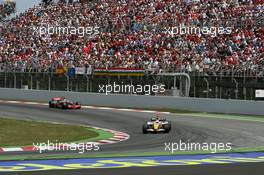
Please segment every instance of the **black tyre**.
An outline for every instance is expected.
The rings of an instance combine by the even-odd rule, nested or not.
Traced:
[[[165,132],[166,133],[170,132],[171,128],[171,122],[167,122],[169,123],[164,126]]]
[[[148,128],[146,122],[143,126],[142,131],[143,129],[143,134],[147,134],[148,133],[147,128]]]
[[[54,106],[50,101],[49,104],[49,108],[54,108]]]
[[[63,109],[67,109],[67,104],[66,103],[62,103],[61,108]]]
[[[169,120],[168,125],[170,131],[171,129],[171,122]]]

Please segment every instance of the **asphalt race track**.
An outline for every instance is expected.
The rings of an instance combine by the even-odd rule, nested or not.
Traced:
[[[231,142],[233,148],[253,147],[264,146],[264,123],[251,121],[232,120],[224,119],[206,118],[189,116],[161,115],[172,121],[172,129],[170,133],[166,134],[142,134],[142,123],[154,115],[147,113],[114,111],[93,109],[71,110],[48,109],[48,106],[34,105],[18,104],[0,103],[0,116],[19,119],[28,119],[38,121],[48,121],[75,124],[84,124],[111,129],[124,132],[130,134],[130,139],[126,141],[111,145],[107,145],[100,147],[100,153],[116,153],[135,152],[139,153],[148,152],[163,152],[165,147],[164,143],[179,143],[180,140],[187,142],[227,143]],[[230,175],[241,174],[248,172],[255,175],[263,175],[264,163],[242,163],[240,164],[218,165],[210,165],[188,166],[173,166],[134,168],[126,168],[106,170],[105,169],[91,170],[76,170],[62,171],[14,173],[9,174],[107,174],[130,174],[151,174],[155,173],[170,174],[211,174],[216,175],[220,173],[224,174],[229,173]],[[31,152],[17,152],[12,154],[40,154]],[[62,154],[57,152],[49,152],[45,154]],[[85,154],[97,154],[92,151]],[[69,152],[64,152],[63,154],[72,154]],[[11,154],[9,153],[1,153],[4,154]]]

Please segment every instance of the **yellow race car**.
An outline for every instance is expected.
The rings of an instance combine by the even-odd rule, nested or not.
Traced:
[[[155,118],[151,118],[151,120],[146,122],[146,123],[143,124],[143,134],[152,133],[160,133],[158,132],[166,133],[170,132],[171,128],[171,122],[166,120],[165,118],[162,119],[158,117],[153,117]]]

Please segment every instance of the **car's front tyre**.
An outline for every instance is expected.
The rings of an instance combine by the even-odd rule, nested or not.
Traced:
[[[143,129],[143,134],[147,134],[148,133],[147,129],[148,127],[146,123],[143,125],[142,131]]]
[[[171,129],[171,122],[167,122],[169,123],[164,126],[165,132],[165,133],[169,133]]]

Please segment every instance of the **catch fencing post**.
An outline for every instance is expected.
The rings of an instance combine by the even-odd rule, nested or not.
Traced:
[[[16,73],[12,74],[14,75],[14,88],[16,88]]]
[[[206,83],[206,88],[207,86],[206,93],[208,99],[209,97],[209,80],[208,82],[207,78],[204,77],[203,79]]]
[[[48,75],[48,89],[50,92],[51,88],[51,78],[49,74]]]
[[[233,78],[233,80],[236,86],[235,95],[236,95],[236,99],[238,99],[238,84],[239,84],[235,78]]]
[[[7,88],[7,72],[5,71],[4,83],[4,87]]]
[[[175,78],[174,80],[176,80],[177,75],[178,76],[182,77],[182,76],[186,77],[187,81],[186,80],[185,91],[185,96],[188,97],[189,97],[191,82],[191,80],[189,74],[185,73],[160,73],[157,75],[164,76],[171,76]],[[182,83],[181,81],[180,83]]]

